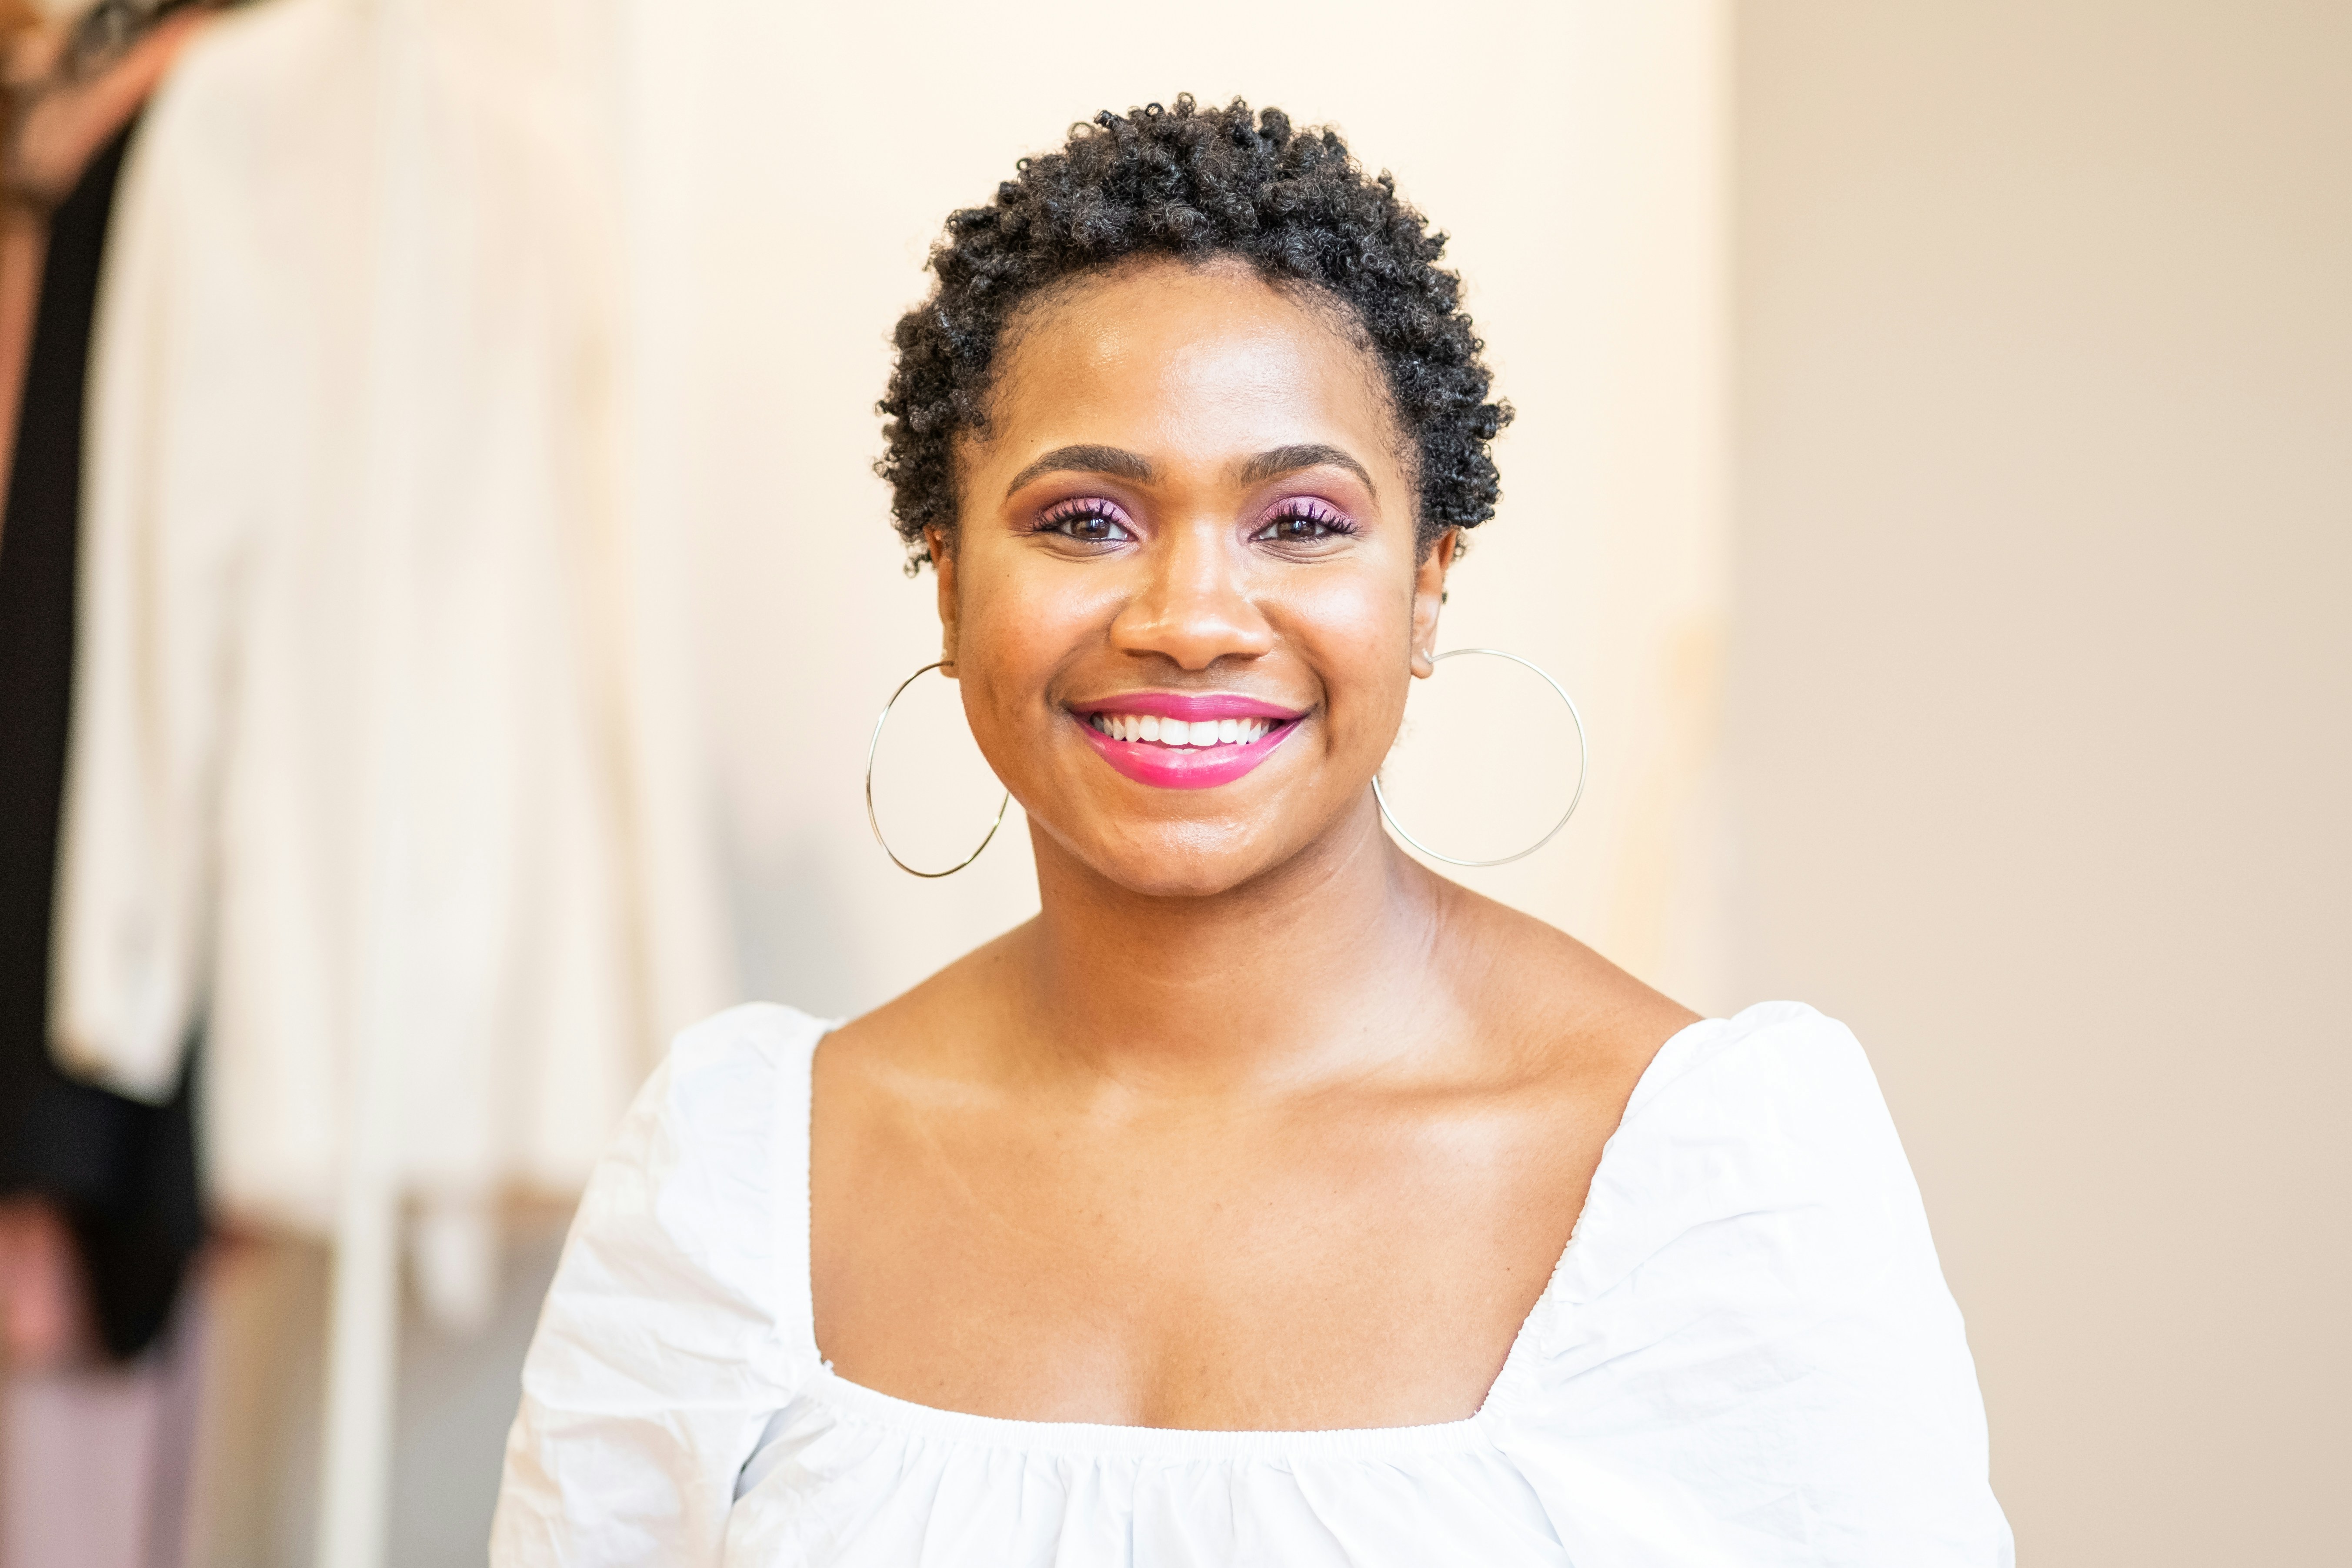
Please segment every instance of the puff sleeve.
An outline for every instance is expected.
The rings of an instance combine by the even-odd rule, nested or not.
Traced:
[[[740,1006],[685,1031],[643,1090],[588,1184],[525,1364],[520,1409],[509,1435],[489,1557],[496,1568],[618,1568],[626,1563],[683,1568],[719,1563],[736,1481],[766,1422],[818,1365],[805,1306],[805,1143],[809,1056],[823,1026],[784,1007]]]
[[[1845,1027],[1797,1004],[1772,1003],[1685,1033],[1653,1064],[1601,1163],[1575,1237],[1520,1348],[1491,1412],[1499,1441],[1539,1495],[1574,1563],[2004,1568],[2014,1561],[2010,1530],[1989,1486],[1986,1419],[1959,1313],[1945,1283],[1915,1181],[1866,1058]]]

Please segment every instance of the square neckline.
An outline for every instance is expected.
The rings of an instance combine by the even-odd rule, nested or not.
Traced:
[[[839,1418],[916,1436],[1025,1452],[1186,1458],[1318,1454],[1364,1457],[1451,1451],[1488,1447],[1488,1428],[1530,1350],[1538,1322],[1547,1316],[1591,1211],[1591,1189],[1542,1290],[1518,1324],[1502,1365],[1473,1414],[1446,1422],[1336,1428],[1200,1428],[1041,1420],[984,1415],[906,1400],[842,1377],[815,1343],[813,1277],[813,1132],[814,1056],[823,1040],[846,1022],[813,1020],[794,1070],[784,1073],[793,1104],[782,1108],[798,1132],[797,1156],[785,1161],[797,1194],[798,1245],[783,1251],[799,1265],[794,1292],[803,1348],[817,1369],[802,1391]],[[1663,1063],[1697,1033],[1725,1021],[1703,1016],[1677,1030],[1660,1045],[1638,1079],[1596,1164],[1591,1187],[1598,1187],[1622,1137]]]

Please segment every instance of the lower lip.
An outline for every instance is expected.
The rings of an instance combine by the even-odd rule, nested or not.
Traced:
[[[1240,778],[1264,763],[1289,734],[1297,729],[1301,721],[1290,720],[1255,742],[1199,748],[1176,748],[1152,742],[1117,741],[1074,714],[1074,721],[1099,755],[1122,775],[1139,783],[1159,788],[1198,789],[1215,787]]]

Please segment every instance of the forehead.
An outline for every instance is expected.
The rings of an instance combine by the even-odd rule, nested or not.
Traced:
[[[1342,445],[1370,462],[1395,463],[1397,440],[1381,367],[1339,306],[1302,290],[1276,289],[1244,264],[1229,260],[1203,265],[1158,259],[1121,267],[1056,290],[1014,321],[1000,351],[987,438],[974,456],[987,465],[1063,445],[1102,442],[1147,450],[1177,466],[1191,458],[1221,463],[1233,454],[1318,441]]]

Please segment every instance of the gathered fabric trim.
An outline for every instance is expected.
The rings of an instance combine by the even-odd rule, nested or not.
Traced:
[[[1404,1426],[1318,1430],[1213,1430],[1026,1420],[985,1416],[911,1403],[840,1378],[827,1365],[801,1390],[800,1397],[815,1403],[842,1422],[880,1426],[909,1436],[1032,1453],[1179,1459],[1280,1458],[1297,1457],[1382,1458],[1495,1449],[1482,1414],[1457,1421]]]

